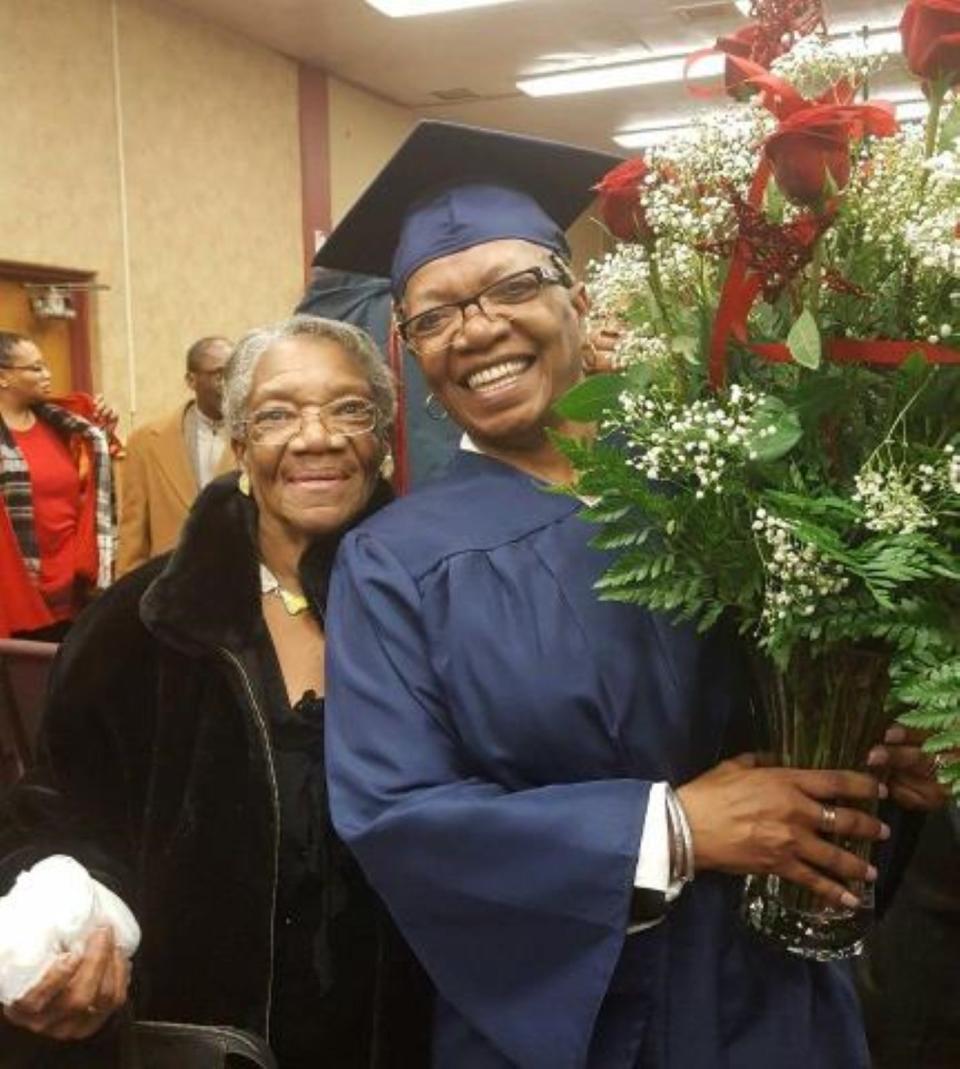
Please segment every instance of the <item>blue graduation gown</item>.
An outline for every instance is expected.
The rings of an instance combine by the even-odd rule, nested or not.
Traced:
[[[700,873],[662,923],[638,934],[625,934],[650,782],[683,783],[745,744],[743,703],[733,657],[718,635],[703,638],[636,607],[600,602],[592,586],[610,559],[588,545],[596,529],[579,518],[576,500],[546,492],[528,476],[482,455],[461,452],[445,477],[381,512],[344,539],[328,602],[327,760],[333,819],[438,987],[434,1064],[443,1069],[865,1069],[869,1064],[849,972],[840,966],[804,963],[756,940],[737,917],[741,881],[715,873]]]

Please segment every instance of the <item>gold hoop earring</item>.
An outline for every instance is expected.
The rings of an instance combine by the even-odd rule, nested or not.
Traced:
[[[249,497],[251,494],[251,485],[249,476],[246,470],[241,470],[238,480],[237,487],[240,493]]]

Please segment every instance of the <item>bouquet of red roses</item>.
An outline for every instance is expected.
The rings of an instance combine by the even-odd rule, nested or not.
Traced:
[[[756,23],[716,44],[726,55],[725,87],[738,102],[697,121],[693,137],[679,139],[614,169],[599,185],[601,215],[622,244],[590,270],[588,282],[599,322],[618,321],[617,373],[590,379],[560,402],[565,416],[599,422],[596,441],[564,444],[579,473],[578,493],[595,501],[587,515],[603,526],[596,541],[620,555],[601,583],[601,596],[635,602],[705,628],[731,618],[754,650],[760,701],[776,760],[804,767],[858,767],[894,717],[929,734],[925,744],[945,783],[960,791],[960,244],[960,0],[911,0],[902,16],[903,60],[924,85],[930,109],[923,129],[900,129],[892,105],[867,96],[870,79],[886,59],[840,46],[825,35],[820,5],[806,0],[755,0]],[[804,918],[783,940],[814,956],[849,952],[834,917],[810,935],[810,902],[787,903]]]

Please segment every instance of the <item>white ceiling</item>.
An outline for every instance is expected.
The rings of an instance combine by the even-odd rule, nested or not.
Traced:
[[[359,0],[176,0],[181,7],[290,56],[316,66],[418,114],[550,137],[612,150],[612,133],[665,115],[687,112],[704,105],[690,98],[683,85],[660,85],[549,98],[529,98],[514,87],[519,77],[596,62],[598,57],[631,59],[650,51],[691,51],[746,22],[729,0],[530,0],[415,18],[391,19]],[[830,24],[898,22],[904,0],[827,0]],[[471,93],[470,100],[444,101],[437,93]],[[901,70],[892,78],[904,81]]]

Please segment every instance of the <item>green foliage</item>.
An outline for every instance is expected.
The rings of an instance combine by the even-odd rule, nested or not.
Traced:
[[[554,406],[555,411],[564,418],[580,422],[596,422],[616,401],[618,395],[624,386],[624,377],[618,374],[601,374],[585,379],[556,402]]]
[[[800,642],[815,651],[850,642],[889,648],[899,685],[896,700],[916,707],[904,721],[933,730],[930,747],[954,754],[960,686],[947,703],[949,667],[960,614],[959,500],[944,487],[935,501],[936,525],[914,529],[872,529],[867,504],[857,497],[853,477],[882,455],[909,472],[931,462],[946,470],[942,447],[951,426],[951,415],[941,410],[946,375],[910,360],[885,376],[870,369],[822,367],[797,377],[796,368],[763,369],[764,393],[752,411],[741,447],[714,442],[725,458],[721,487],[704,490],[695,477],[696,463],[651,480],[644,474],[653,434],[690,407],[642,407],[667,393],[656,375],[613,375],[563,401],[561,411],[598,421],[605,431],[598,440],[559,440],[579,475],[576,492],[591,502],[583,516],[599,527],[594,543],[615,558],[597,586],[600,598],[643,606],[704,630],[728,616],[750,641],[784,666]],[[812,598],[803,612],[794,600],[778,615],[777,595],[817,581],[817,576],[843,580],[843,587]],[[775,545],[764,541],[763,516],[774,517],[789,529],[788,561],[777,561]],[[809,568],[811,579],[795,578],[789,567]],[[937,687],[918,680],[919,665],[929,672]],[[960,790],[960,775],[949,781]]]
[[[900,722],[907,726],[931,733],[924,744],[924,749],[931,754],[960,752],[960,655],[959,651],[948,659],[933,665],[918,661],[905,670],[903,680],[895,690],[895,698],[912,709],[899,717]],[[940,778],[956,797],[960,797],[960,759],[947,764],[940,774]]]
[[[804,433],[798,413],[779,398],[772,396],[767,396],[759,408],[747,445],[750,452],[758,463],[767,463],[781,459],[798,443]]]
[[[822,344],[820,332],[815,316],[809,308],[805,308],[793,324],[787,336],[786,343],[795,362],[804,367],[811,369],[819,368],[822,357]]]

